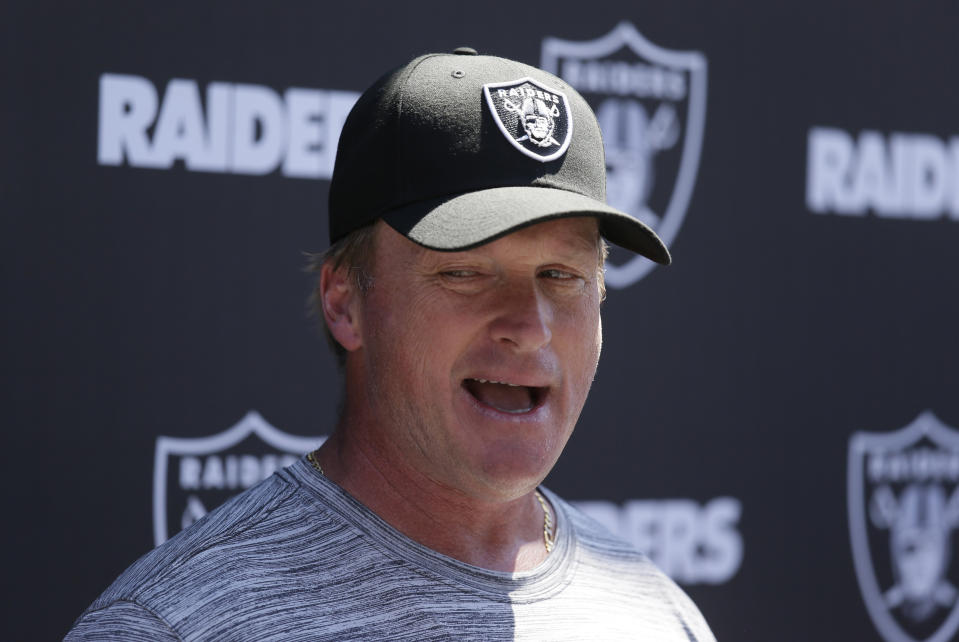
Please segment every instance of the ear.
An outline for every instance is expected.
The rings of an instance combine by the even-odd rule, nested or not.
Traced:
[[[361,293],[357,291],[355,283],[349,278],[347,268],[334,269],[328,261],[322,268],[319,286],[319,294],[326,324],[333,338],[349,353],[362,346],[362,336],[359,316]]]

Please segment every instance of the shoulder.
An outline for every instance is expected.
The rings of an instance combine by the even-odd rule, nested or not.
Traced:
[[[277,564],[270,552],[293,551],[303,542],[295,534],[308,530],[305,523],[310,517],[309,511],[294,479],[281,472],[235,497],[135,562],[84,612],[74,625],[73,639],[85,639],[79,632],[108,623],[115,627],[130,626],[132,631],[144,625],[176,630],[185,620],[195,620],[209,605],[230,603],[235,606],[244,593],[244,588],[270,572],[269,566]]]
[[[603,587],[603,592],[613,600],[615,595],[625,600],[635,600],[647,614],[665,622],[672,622],[686,633],[689,639],[699,642],[709,642],[715,639],[698,608],[682,589],[653,563],[642,551],[611,532],[599,522],[550,492],[550,499],[567,522],[576,552],[578,576],[591,584]]]
[[[611,531],[597,520],[575,506],[553,493],[547,490],[549,498],[559,513],[561,520],[565,520],[574,538],[578,548],[587,550],[606,559],[614,560],[620,564],[634,564],[640,567],[648,567],[660,573],[649,559],[633,545]]]
[[[85,642],[119,640],[134,642],[154,642],[177,641],[181,639],[162,618],[144,606],[125,600],[119,600],[101,608],[86,611],[76,622],[65,638],[63,642]]]

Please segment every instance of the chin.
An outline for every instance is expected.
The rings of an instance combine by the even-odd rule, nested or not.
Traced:
[[[525,447],[512,444],[492,449],[482,467],[483,473],[489,485],[496,487],[505,494],[518,496],[527,493],[538,485],[548,474],[553,467],[558,457],[543,452],[542,448]]]

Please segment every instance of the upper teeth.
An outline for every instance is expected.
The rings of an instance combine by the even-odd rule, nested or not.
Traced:
[[[507,382],[490,380],[480,379],[474,379],[481,383],[491,383],[505,385],[513,387],[521,387],[520,385]]]

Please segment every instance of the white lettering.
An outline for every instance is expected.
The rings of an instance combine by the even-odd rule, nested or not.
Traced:
[[[947,205],[948,175],[948,161],[946,148],[942,141],[935,137],[927,135],[913,135],[911,139],[912,162],[908,165],[909,174],[906,182],[913,190],[910,200],[912,212],[916,218],[934,218],[945,211]]]
[[[870,481],[874,483],[890,483],[916,481],[924,482],[935,481],[946,481],[954,483],[959,481],[959,453],[951,451],[921,448],[904,452],[870,454],[867,460],[867,470]]]
[[[226,485],[225,474],[222,460],[219,456],[213,455],[206,458],[202,478],[203,487],[207,489],[223,489]]]
[[[239,484],[239,463],[235,457],[227,456],[225,461],[226,465],[226,484],[228,488],[236,488]]]
[[[199,171],[222,172],[228,171],[230,165],[229,134],[233,96],[232,86],[226,83],[211,83],[207,90],[207,112],[209,116],[207,126],[207,139],[203,154],[187,160],[186,165],[187,169]]]
[[[240,460],[241,462],[241,483],[244,488],[250,487],[265,477],[261,476],[260,463],[256,456],[249,455],[243,455]]]
[[[706,536],[706,543],[703,549],[698,570],[702,582],[709,584],[717,584],[725,582],[733,576],[741,565],[743,556],[743,540],[735,526],[740,520],[742,507],[738,500],[728,497],[721,497],[713,500],[706,505],[702,526]]]
[[[847,193],[848,213],[865,214],[868,208],[878,213],[894,212],[898,209],[901,198],[901,183],[897,182],[895,173],[889,170],[884,140],[878,132],[867,132],[860,134],[858,161],[853,171],[853,177]]]
[[[264,479],[273,474],[277,470],[282,467],[278,462],[278,458],[274,455],[264,455],[262,458],[262,470],[261,474]]]
[[[340,132],[347,116],[358,96],[355,92],[297,88],[288,89],[282,97],[269,87],[245,84],[212,83],[206,87],[206,109],[200,99],[200,89],[195,80],[174,79],[169,82],[159,105],[157,92],[151,81],[138,76],[103,74],[100,79],[98,158],[99,164],[169,169],[180,159],[188,171],[224,172],[253,175],[269,174],[279,168],[282,174],[289,177],[327,179],[331,177]]]
[[[275,169],[282,157],[286,127],[283,106],[279,98],[274,91],[266,87],[254,85],[235,85],[234,90],[233,148],[232,169],[237,173],[260,175],[269,173]]]
[[[180,459],[179,468],[179,485],[182,490],[213,489],[222,490],[239,490],[248,488],[267,478],[275,472],[296,462],[298,458],[296,455],[268,453],[261,455],[245,454],[211,455],[201,458],[193,456],[185,456]]]
[[[577,507],[644,552],[665,572],[678,581],[688,584],[704,583],[719,584],[730,580],[741,566],[743,555],[742,537],[736,527],[740,519],[742,510],[739,500],[728,497],[714,498],[703,507],[691,500],[631,500],[621,507],[611,502],[600,501],[576,502]]]
[[[176,159],[183,159],[192,170],[195,166],[191,166],[194,159],[200,164],[210,164],[206,148],[207,134],[199,92],[195,82],[189,80],[173,79],[167,86],[153,138],[153,154],[157,167],[170,168]]]
[[[632,95],[643,98],[655,98],[676,101],[683,100],[687,93],[687,83],[684,73],[642,63],[630,63],[623,61],[582,61],[571,59],[562,61],[561,77],[579,91],[619,95]]]
[[[157,93],[153,85],[146,79],[134,76],[110,74],[103,74],[100,79],[99,125],[98,134],[98,163],[105,165],[121,165],[125,157],[132,166],[153,166],[147,131],[157,114]]]
[[[870,211],[879,217],[922,220],[932,220],[947,216],[959,220],[959,139],[953,138],[948,143],[935,136],[923,134],[893,133],[887,136],[875,131],[862,131],[855,142],[850,134],[840,129],[813,127],[808,135],[806,202],[812,212],[848,215],[864,215]]]
[[[845,179],[851,164],[853,143],[851,137],[840,129],[814,128],[809,131],[808,141],[807,188],[807,205],[812,211],[821,213],[833,208],[843,213],[847,213],[849,200],[846,196]]]
[[[180,461],[180,488],[185,490],[196,489],[200,489],[200,477],[202,469],[202,465],[199,459],[195,457],[183,457]]]
[[[959,220],[959,137],[953,137],[950,141],[949,147],[950,151],[949,158],[949,163],[951,171],[947,179],[951,186],[950,193],[949,211],[953,220]]]
[[[308,178],[328,177],[332,175],[339,135],[346,118],[356,99],[353,92],[315,90],[294,88],[287,91],[285,97],[289,119],[289,143],[282,171],[285,176]]]
[[[290,143],[283,167],[283,174],[289,176],[309,177],[319,174],[321,160],[322,158],[318,151],[323,141],[322,119],[327,98],[326,93],[316,90],[291,88],[284,94],[288,109],[289,121],[289,135]]]

